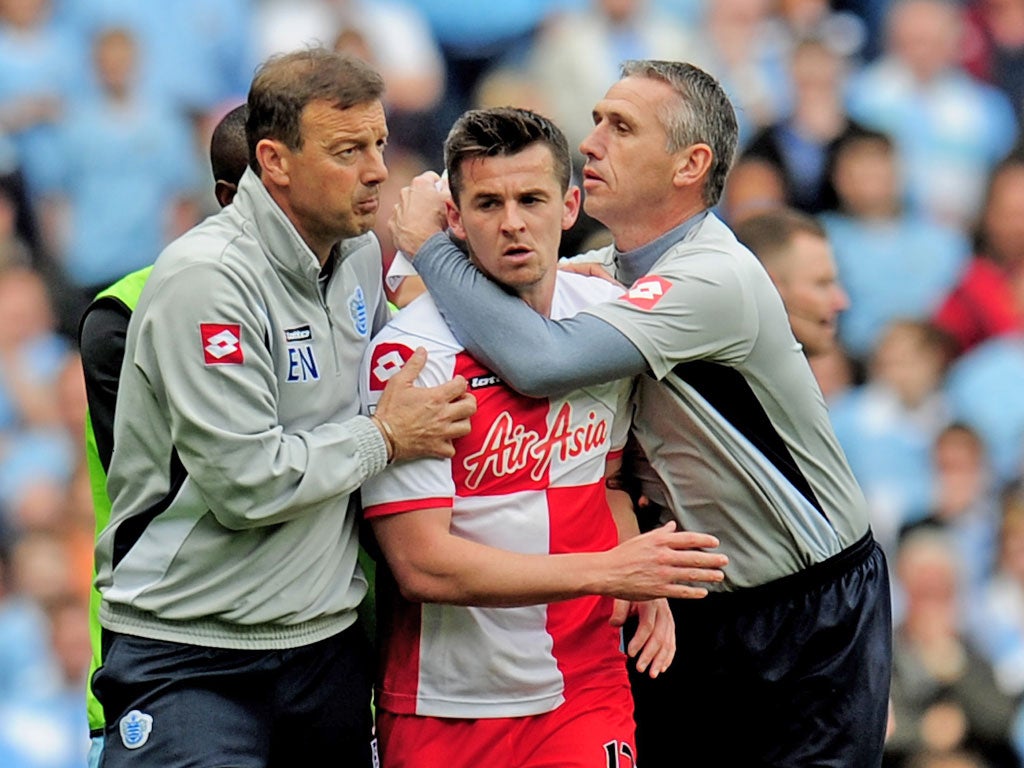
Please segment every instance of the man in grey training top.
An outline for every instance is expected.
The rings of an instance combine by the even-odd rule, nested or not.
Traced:
[[[618,300],[596,305],[569,319],[554,322],[518,305],[473,268],[445,234],[440,234],[440,197],[427,174],[404,191],[391,226],[400,248],[411,254],[448,323],[464,346],[517,390],[537,396],[638,374],[634,431],[647,460],[638,469],[645,492],[665,520],[675,518],[684,529],[714,534],[730,561],[724,582],[703,601],[672,601],[678,633],[677,663],[654,681],[635,676],[638,762],[648,768],[671,765],[788,766],[830,765],[869,768],[881,764],[891,665],[891,615],[885,558],[870,534],[866,504],[831,429],[825,405],[777,291],[762,266],[709,209],[717,203],[736,147],[735,112],[717,81],[695,66],[675,62],[627,61],[621,78],[594,108],[594,131],[583,141],[585,210],[608,227],[615,238],[607,259],[627,288]]]

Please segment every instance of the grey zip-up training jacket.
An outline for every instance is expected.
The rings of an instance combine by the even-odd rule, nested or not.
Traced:
[[[256,176],[247,169],[233,203],[171,244],[159,257],[130,323],[114,428],[115,444],[108,485],[113,504],[111,520],[97,542],[97,584],[103,595],[100,623],[114,631],[174,642],[239,649],[290,648],[315,642],[348,628],[367,588],[357,561],[356,489],[386,464],[386,446],[374,424],[359,414],[358,367],[369,339],[388,319],[382,290],[380,248],[372,233],[346,240],[337,245],[332,269],[324,270]]]

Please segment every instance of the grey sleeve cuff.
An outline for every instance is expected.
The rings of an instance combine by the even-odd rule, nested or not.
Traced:
[[[387,465],[387,446],[383,435],[370,418],[366,416],[357,416],[348,421],[356,437],[359,450],[360,462],[366,479],[380,473]]]

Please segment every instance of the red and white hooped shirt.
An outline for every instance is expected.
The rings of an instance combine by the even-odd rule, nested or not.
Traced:
[[[517,394],[467,354],[453,337],[428,295],[406,307],[372,342],[364,360],[361,382],[364,409],[371,412],[387,381],[419,345],[428,349],[428,362],[417,383],[431,387],[463,374],[478,404],[470,434],[456,442],[456,456],[450,460],[428,459],[396,464],[362,485],[362,501],[366,518],[430,508],[452,507],[452,533],[505,550],[540,554],[607,550],[617,543],[617,530],[605,498],[604,476],[607,457],[624,446],[630,423],[630,380],[594,385],[557,398],[534,399]],[[551,711],[562,703],[566,685],[618,683],[626,680],[619,631],[608,624],[613,600],[596,596],[520,608],[486,608],[410,603],[388,587],[383,566],[378,574],[378,610],[382,627],[383,667],[377,705],[394,713],[467,718],[524,716]],[[550,316],[569,317],[584,307],[620,296],[624,290],[599,279],[559,272]]]

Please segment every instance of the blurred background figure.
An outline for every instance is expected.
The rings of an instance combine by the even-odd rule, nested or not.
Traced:
[[[891,3],[887,21],[886,49],[883,56],[852,77],[848,105],[851,117],[873,128],[890,133],[898,146],[905,195],[911,209],[948,225],[968,227],[980,208],[987,173],[1012,146],[1019,130],[1008,96],[994,87],[973,78],[958,65],[962,37],[961,8],[954,0],[902,0]]]
[[[982,437],[991,460],[997,483],[1004,484],[1011,482],[1020,477],[1024,468],[1024,386],[1024,333],[1018,332],[994,337],[976,347],[958,359],[951,368],[945,384],[954,417],[972,426]]]
[[[961,52],[961,59],[969,72],[980,79],[995,85],[1007,95],[1016,112],[1019,126],[1024,116],[1024,0],[966,0],[965,5],[965,21],[967,32]]]
[[[1018,149],[1001,162],[992,173],[977,229],[974,254],[960,278],[936,312],[934,321],[953,337],[957,345],[957,354],[962,354],[988,338],[1024,330],[1024,152]]]
[[[784,175],[780,167],[775,163],[759,157],[742,157],[731,170],[727,179],[720,202],[716,209],[721,218],[734,227],[748,218],[778,209],[786,206],[787,191]]]
[[[701,25],[708,58],[691,61],[714,75],[721,83],[735,107],[739,126],[739,147],[743,149],[758,130],[773,123],[786,114],[791,104],[792,88],[787,73],[787,44],[771,33],[772,4],[767,0],[716,0],[707,3]]]
[[[886,134],[871,130],[857,130],[844,137],[836,146],[832,177],[839,201],[838,209],[821,215],[835,253],[840,279],[849,296],[850,306],[840,319],[839,335],[845,349],[859,364],[865,364],[886,325],[897,317],[924,319],[932,315],[956,281],[969,255],[968,241],[960,231],[928,219],[903,206],[900,191],[900,165],[896,147]]]
[[[788,115],[756,132],[749,142],[740,163],[757,157],[778,167],[784,181],[786,203],[809,214],[836,208],[837,198],[829,176],[835,146],[857,126],[847,116],[844,105],[844,85],[847,65],[843,56],[823,39],[807,38],[797,43],[790,55],[790,77],[793,87],[793,105]]]
[[[949,357],[947,337],[924,320],[896,320],[886,327],[870,361],[867,380],[831,405],[831,416],[837,437],[868,500],[875,535],[891,558],[895,553],[898,532],[904,527],[925,517],[931,507],[934,484],[931,453],[936,438],[950,420],[950,410],[941,387]]]
[[[139,40],[126,28],[111,28],[100,31],[94,39],[92,64],[101,88],[96,97],[75,102],[62,123],[55,149],[61,171],[47,190],[50,195],[47,219],[71,287],[61,303],[66,325],[77,326],[77,320],[96,292],[118,278],[150,263],[168,241],[198,220],[198,163],[193,155],[191,126],[139,88]]]
[[[256,9],[256,29],[261,57],[316,44],[350,53],[375,66],[385,78],[387,88],[384,98],[390,130],[389,142],[426,157],[432,168],[441,168],[440,150],[448,126],[440,112],[446,84],[444,58],[426,18],[414,2],[399,0],[264,0]]]
[[[838,281],[836,268],[825,231],[813,218],[792,209],[781,209],[746,218],[734,228],[737,238],[753,252],[766,268],[785,305],[794,335],[809,358],[830,353],[835,346],[838,316],[849,304],[848,297]]]
[[[40,190],[50,183],[59,170],[59,161],[56,155],[56,126],[62,117],[75,82],[78,41],[68,36],[51,21],[51,0],[0,0],[0,131],[12,139],[27,183],[30,199],[35,200]]]
[[[961,630],[962,621],[959,564],[954,548],[942,531],[922,530],[909,535],[901,544],[894,563],[901,608],[894,639],[894,662],[892,696],[895,727],[886,744],[886,768],[902,768],[919,752],[946,754],[962,750],[978,757],[987,768],[1015,768],[1020,763],[1011,743],[1011,733],[1017,702],[998,688],[991,664],[974,649]]]
[[[619,77],[619,67],[623,61],[633,59],[677,59],[698,61],[708,57],[700,41],[670,15],[661,11],[648,0],[588,0],[583,8],[555,17],[541,29],[530,55],[530,74],[539,85],[540,95],[549,115],[565,133],[579,169],[582,158],[578,151],[579,144],[593,129],[592,108]]]
[[[927,516],[904,527],[901,536],[916,528],[936,528],[946,532],[958,552],[962,568],[964,594],[973,600],[991,576],[995,566],[999,517],[997,490],[984,444],[977,433],[964,423],[952,422],[942,429],[934,440],[931,451],[931,465],[933,477],[931,502]]]
[[[1021,700],[1024,695],[1024,486],[1018,483],[1008,487],[1001,496],[995,568],[977,594],[979,599],[972,607],[969,626],[978,646],[993,664],[997,681],[1004,692]]]

